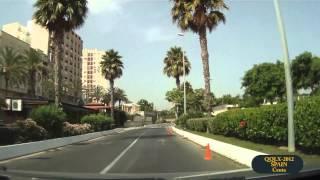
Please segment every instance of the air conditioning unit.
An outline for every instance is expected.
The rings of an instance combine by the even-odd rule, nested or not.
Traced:
[[[13,99],[11,102],[12,106],[10,107],[12,107],[12,111],[22,111],[22,100],[20,99]]]

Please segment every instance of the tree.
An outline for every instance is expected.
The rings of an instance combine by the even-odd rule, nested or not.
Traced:
[[[220,22],[225,23],[226,20],[224,15],[221,11],[228,9],[226,5],[223,0],[173,0],[173,6],[171,11],[173,22],[177,23],[178,27],[183,31],[191,30],[193,32],[198,34],[199,36],[201,51],[201,55],[203,67],[203,71],[205,84],[205,97],[206,107],[210,114],[211,110],[210,95],[210,81],[209,60],[209,56],[207,46],[207,28],[210,32],[217,27]]]
[[[26,68],[28,72],[28,79],[29,83],[28,92],[30,95],[30,96],[35,97],[35,92],[37,79],[36,78],[37,73],[42,72],[42,71],[45,67],[43,64],[43,60],[41,56],[41,52],[33,49],[34,48],[29,48],[29,49],[25,51],[25,55],[24,56]]]
[[[49,36],[52,40],[53,48],[48,48],[53,51],[52,54],[54,54],[53,61],[54,59],[54,66],[55,104],[57,106],[59,106],[61,102],[62,80],[61,79],[61,63],[64,59],[63,52],[63,48],[64,34],[77,28],[84,24],[88,9],[87,6],[87,0],[37,0],[34,6],[36,10],[33,15],[34,20],[35,19],[36,23],[46,28],[49,32]]]
[[[103,87],[101,86],[96,86],[93,90],[92,94],[92,98],[95,98],[96,102],[100,102],[103,97],[103,96],[105,93],[105,91]]]
[[[108,81],[109,79],[111,98],[110,97],[111,104],[111,116],[114,121],[114,80],[121,77],[123,72],[123,63],[121,60],[122,57],[120,56],[118,52],[112,49],[110,50],[105,52],[105,53],[102,58],[103,60],[101,63],[102,74]]]
[[[318,57],[313,57],[312,61],[311,70],[311,90],[312,90],[311,94],[313,94],[317,92],[318,92],[319,95],[320,85],[320,58]]]
[[[115,98],[114,98],[116,103],[117,100],[118,102],[118,106],[120,110],[121,108],[121,102],[128,102],[128,100],[127,95],[126,95],[124,90],[119,88],[115,88],[115,95],[114,93]]]
[[[166,56],[164,59],[164,63],[165,65],[163,69],[163,73],[167,75],[168,77],[172,77],[175,78],[177,87],[180,87],[180,76],[183,76],[183,53],[181,47],[178,47],[174,46],[176,47],[171,47]],[[185,74],[188,75],[190,71],[191,67],[190,63],[188,60],[187,55],[186,57],[184,53],[185,69]]]
[[[277,99],[283,100],[285,93],[285,81],[283,64],[282,63],[278,61],[276,64],[272,63],[264,63],[257,65],[256,65],[245,73],[245,75],[242,80],[242,85],[245,89],[245,95],[247,96],[251,96],[260,99],[264,99],[268,100],[272,103]]]
[[[22,83],[25,81],[24,75],[26,74],[25,62],[23,56],[18,53],[13,49],[8,47],[6,47],[0,50],[0,67],[2,71],[3,72],[1,72],[4,78],[5,93],[5,97],[7,97],[8,93],[8,89],[9,83],[13,84],[17,84]]]
[[[109,105],[111,101],[111,94],[108,92],[104,93],[104,94],[102,98],[102,103],[107,104]]]
[[[149,103],[147,100],[143,99],[139,100],[137,103],[139,106],[140,104],[140,110],[143,111],[153,111],[153,103]]]
[[[311,85],[311,73],[312,55],[310,52],[305,52],[295,57],[296,58],[292,61],[292,65],[293,83],[294,89],[297,90],[302,89],[300,88],[306,89],[310,87]]]
[[[235,96],[233,97],[229,94],[225,95],[224,94],[221,98],[217,98],[216,101],[217,105],[230,104],[239,104],[241,100],[240,96]]]

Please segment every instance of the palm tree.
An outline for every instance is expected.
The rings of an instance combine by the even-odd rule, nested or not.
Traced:
[[[12,84],[16,84],[21,83],[25,81],[24,75],[26,74],[25,63],[23,56],[18,53],[13,49],[9,47],[6,47],[0,50],[0,67],[2,70],[2,74],[4,78],[5,93],[5,97],[7,97],[8,93],[9,80]]]
[[[207,48],[207,28],[210,32],[215,29],[220,22],[225,23],[226,20],[224,15],[221,11],[229,9],[223,0],[173,0],[173,6],[171,10],[172,18],[173,22],[177,24],[179,28],[183,31],[191,30],[193,32],[198,34],[199,36],[201,51],[201,55],[203,67],[203,71],[205,84],[205,100],[207,104],[207,109],[210,113],[211,104],[210,103],[210,81],[209,60],[209,56]]]
[[[59,107],[61,100],[62,83],[61,78],[61,63],[63,59],[63,47],[64,33],[71,31],[79,27],[83,24],[87,14],[88,9],[87,6],[87,0],[37,0],[34,6],[36,10],[33,15],[34,20],[35,19],[36,23],[48,29],[49,33],[50,41],[52,37],[52,47],[53,52],[49,53],[49,55],[53,53],[54,66],[55,96],[55,105]]]
[[[181,47],[178,47],[174,46],[176,47],[171,47],[169,51],[167,53],[166,57],[164,58],[164,62],[165,66],[163,70],[163,73],[167,75],[169,77],[174,77],[176,80],[176,85],[178,89],[180,86],[180,76],[183,76],[183,59],[182,57],[183,53]],[[185,65],[185,71],[186,75],[188,75],[190,71],[191,67],[190,62],[189,62],[187,57],[184,55]]]
[[[127,96],[124,91],[124,90],[119,88],[115,88],[114,91],[114,97],[115,101],[118,101],[118,106],[120,110],[121,107],[121,102],[128,102],[128,100]]]
[[[100,102],[105,92],[104,88],[101,86],[96,86],[93,90],[92,97],[96,99],[97,102]]]
[[[112,49],[110,50],[105,52],[105,53],[102,58],[104,60],[102,61],[101,62],[101,71],[103,76],[104,74],[105,78],[105,79],[109,80],[110,86],[110,90],[111,96],[110,101],[111,99],[111,116],[114,121],[114,80],[121,77],[123,72],[123,63],[121,60],[122,57],[120,56],[118,52]]]
[[[25,53],[24,58],[26,63],[26,67],[28,71],[28,79],[30,84],[28,90],[31,97],[35,97],[35,92],[36,80],[37,82],[36,76],[37,72],[41,72],[44,68],[43,61],[42,62],[41,52],[38,51],[31,48],[30,49],[25,51]]]

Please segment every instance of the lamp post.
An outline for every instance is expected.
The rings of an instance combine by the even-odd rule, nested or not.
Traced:
[[[183,68],[183,84],[184,88],[183,86],[184,90],[184,115],[186,115],[186,89],[185,82],[186,84],[185,71],[185,61],[184,54],[185,54],[183,50],[182,49],[182,54]],[[179,36],[183,37],[185,35],[182,33],[178,33],[178,37]]]
[[[288,109],[288,152],[295,152],[295,140],[294,130],[293,109],[293,95],[292,86],[291,73],[289,59],[289,55],[285,30],[283,23],[282,16],[280,11],[279,2],[278,0],[274,0],[274,4],[277,20],[279,30],[281,38],[281,41],[284,58],[284,66],[285,70],[286,88],[287,99]]]

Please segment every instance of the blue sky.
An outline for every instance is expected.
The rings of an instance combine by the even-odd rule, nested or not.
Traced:
[[[194,88],[204,87],[198,34],[186,33],[184,38],[176,36],[179,30],[172,22],[170,15],[171,3],[167,0],[89,0],[89,14],[85,24],[77,31],[81,36],[84,42],[84,48],[96,48],[102,50],[115,49],[122,55],[125,66],[124,76],[116,82],[116,86],[125,89],[130,100],[135,101],[144,98],[155,103],[156,108],[161,109],[171,106],[165,99],[166,91],[175,87],[175,80],[164,76],[162,72],[163,60],[167,50],[172,46],[178,45],[184,48],[193,68],[186,80],[191,81]],[[241,95],[243,91],[241,87],[241,79],[246,71],[255,64],[267,61],[273,62],[282,57],[281,48],[273,4],[273,0],[227,0],[226,2],[230,8],[226,13],[227,23],[219,25],[215,31],[208,35],[208,47],[212,82],[211,87],[214,94],[219,97],[224,94]],[[290,57],[292,58],[304,51],[309,51],[320,56],[320,26],[319,21],[320,1],[316,0],[280,0],[282,13],[284,17],[288,40]],[[30,20],[33,12],[32,4],[35,0],[0,0],[0,27],[4,24],[17,21],[23,24]]]

